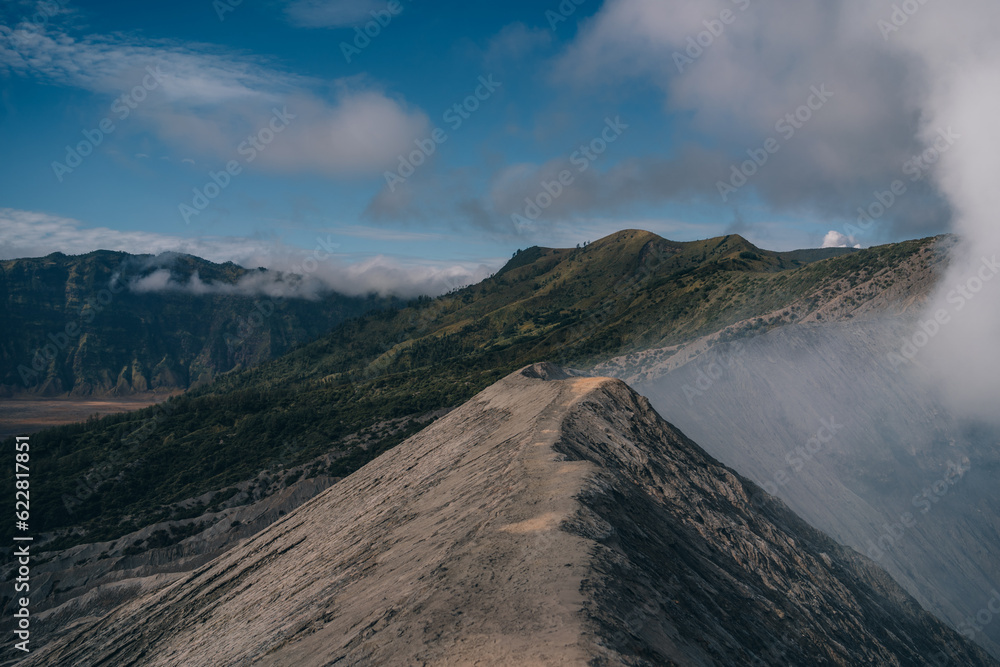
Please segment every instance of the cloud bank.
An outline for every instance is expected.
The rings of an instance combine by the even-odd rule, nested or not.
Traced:
[[[0,26],[0,74],[34,78],[54,85],[74,87],[105,96],[109,103],[108,115],[125,132],[151,131],[179,154],[223,162],[239,158],[238,148],[248,137],[266,129],[276,109],[292,119],[278,139],[259,152],[252,168],[283,172],[308,172],[332,175],[378,174],[427,129],[428,119],[423,112],[411,108],[363,77],[326,82],[285,72],[263,59],[237,56],[208,45],[142,39],[119,35],[74,35],[52,24],[28,32]],[[149,94],[129,108],[114,103],[145,81]]]
[[[537,227],[576,217],[627,215],[647,207],[681,202],[730,207],[762,205],[772,212],[857,225],[858,216],[898,179],[907,189],[855,240],[865,246],[898,236],[924,236],[946,230],[951,216],[951,199],[942,195],[928,177],[930,164],[914,170],[912,161],[923,153],[926,122],[923,94],[927,81],[927,60],[898,47],[900,33],[918,23],[931,24],[922,9],[888,39],[879,22],[892,18],[893,4],[852,0],[706,0],[607,0],[554,59],[542,68],[552,89],[586,99],[618,98],[622,110],[650,91],[662,101],[663,136],[652,135],[660,152],[616,154],[613,148],[551,203],[537,219]],[[569,152],[541,162],[505,165],[486,172],[486,186],[472,179],[466,187],[459,174],[449,191],[424,173],[392,192],[387,186],[372,198],[365,213],[369,220],[429,219],[446,215],[498,233],[518,234],[512,218],[571,162]],[[512,28],[496,38],[498,44],[531,32]],[[583,143],[599,136],[601,117],[597,117],[592,136],[580,136]],[[970,13],[951,4],[938,13]],[[723,193],[719,184],[734,185],[735,192]],[[743,168],[745,178],[733,174]]]
[[[154,254],[142,263],[143,277],[133,282],[132,287],[141,292],[170,290],[198,294],[236,294],[315,299],[331,291],[349,295],[382,294],[407,298],[422,295],[434,296],[485,279],[502,265],[502,260],[479,262],[440,262],[382,255],[362,256],[337,252],[336,233],[325,236],[323,253],[304,251],[271,238],[217,237],[183,238],[149,232],[123,232],[100,227],[87,229],[78,221],[37,212],[0,208],[0,259],[44,256],[56,251],[68,254],[84,254],[97,249],[114,250],[140,255]],[[198,275],[186,280],[169,271],[178,253],[189,254],[218,263],[232,261],[248,268],[266,267],[270,271],[248,273],[235,285],[219,284],[203,281]],[[356,234],[359,230],[349,228],[348,233]]]
[[[1000,6],[987,0],[965,0],[948,3],[927,3],[897,30],[888,34],[898,49],[923,64],[925,75],[921,104],[923,119],[920,135],[929,152],[937,150],[937,127],[952,124],[963,137],[936,157],[932,176],[954,210],[954,227],[961,241],[939,290],[925,314],[925,324],[944,312],[948,319],[936,331],[930,326],[925,352],[918,351],[917,361],[927,372],[927,378],[958,412],[986,421],[1000,424],[995,402],[1000,394],[998,367],[1000,327],[1000,227],[997,223],[1000,195],[995,181],[1000,169],[1000,91],[1000,46],[995,33],[1000,23]]]
[[[662,90],[665,113],[689,118],[687,131],[711,137],[726,165],[721,168],[710,161],[692,167],[701,180],[700,190],[708,196],[718,196],[717,183],[730,181],[731,167],[753,157],[771,136],[780,147],[749,179],[743,194],[752,191],[777,210],[810,207],[828,216],[851,217],[872,198],[873,192],[900,177],[905,162],[924,149],[919,139],[921,110],[915,99],[922,64],[888,45],[877,25],[882,8],[860,0],[807,0],[795,3],[779,0],[714,0],[695,3],[678,0],[609,0],[554,66],[553,79],[569,81],[580,88],[638,78]],[[887,219],[913,230],[941,225],[947,217],[947,205],[928,188],[916,184],[908,197],[900,201]],[[829,91],[829,99],[817,110],[810,97],[817,88]]]

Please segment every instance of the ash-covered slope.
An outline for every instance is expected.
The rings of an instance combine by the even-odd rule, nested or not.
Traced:
[[[793,511],[823,532],[873,558],[925,607],[1000,658],[1000,625],[994,617],[1000,601],[1000,494],[1000,428],[961,419],[910,368],[894,370],[887,356],[920,329],[918,317],[883,317],[787,326],[756,337],[718,345],[685,363],[666,363],[624,373],[611,362],[600,370],[628,381],[702,447],[785,501]]]
[[[646,400],[615,379],[571,377],[544,363],[516,372],[236,548],[161,591],[139,599],[45,647],[20,664],[127,665],[527,665],[946,664],[989,665],[997,663],[925,612],[874,564],[809,527],[780,503],[714,460],[655,413]]]

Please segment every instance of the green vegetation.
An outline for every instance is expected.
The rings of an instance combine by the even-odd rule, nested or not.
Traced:
[[[378,424],[458,405],[503,376],[528,363],[550,360],[581,367],[617,354],[687,341],[749,319],[748,333],[777,325],[760,317],[797,303],[803,316],[811,309],[809,297],[840,281],[889,267],[926,246],[928,239],[855,252],[809,263],[788,254],[760,250],[736,235],[690,243],[672,243],[647,232],[625,231],[577,249],[532,248],[522,252],[491,279],[436,299],[422,299],[405,308],[374,312],[346,322],[320,339],[253,369],[230,373],[170,401],[166,412],[153,408],[43,432],[32,438],[32,486],[46,491],[32,503],[33,522],[38,530],[83,529],[60,540],[60,545],[112,538],[164,518],[179,518],[169,504],[253,478],[262,471],[297,466],[329,451],[339,455],[325,473],[344,476],[422,427],[412,418],[400,432],[376,438],[375,445],[363,448],[343,442],[350,434],[374,433]],[[96,470],[100,483],[70,512],[63,496],[73,496]],[[290,457],[280,444],[291,439],[300,443]],[[127,438],[143,426],[143,439]]]
[[[330,295],[318,300],[254,297],[235,294],[193,294],[179,290],[139,293],[125,287],[131,282],[169,268],[172,282],[186,285],[195,277],[204,283],[229,285],[254,272],[231,263],[217,264],[187,255],[158,258],[97,250],[86,255],[69,256],[58,253],[39,258],[0,261],[0,302],[5,316],[0,319],[0,393],[32,391],[50,395],[72,392],[82,395],[185,388],[235,368],[250,367],[318,337],[345,320],[379,308],[400,305],[395,299]]]

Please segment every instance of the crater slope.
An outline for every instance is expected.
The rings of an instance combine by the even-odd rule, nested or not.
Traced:
[[[573,376],[551,364],[535,364],[509,375],[441,419],[223,555],[157,592],[145,595],[39,649],[21,664],[128,665],[574,665],[935,664],[992,665],[998,663],[926,612],[872,562],[813,529],[761,489],[723,466],[655,413],[648,402],[619,380]]]

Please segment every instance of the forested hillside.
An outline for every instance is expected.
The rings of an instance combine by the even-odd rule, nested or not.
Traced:
[[[176,501],[227,488],[266,469],[281,470],[332,453],[333,461],[325,468],[313,466],[306,474],[345,475],[421,426],[415,417],[456,405],[516,368],[540,360],[555,360],[580,366],[627,350],[684,341],[738,323],[729,336],[748,335],[805,317],[838,288],[865,280],[928,248],[931,239],[875,248],[807,264],[788,255],[760,250],[736,235],[690,243],[672,243],[647,232],[625,231],[578,249],[533,248],[522,252],[491,279],[437,299],[426,299],[403,309],[375,312],[345,323],[323,338],[256,368],[229,374],[158,407],[36,434],[33,478],[52,491],[33,508],[38,526],[64,535],[58,545],[116,537],[151,522],[177,515]],[[402,428],[359,445],[355,436],[375,434],[389,420],[402,420]],[[79,480],[100,469],[95,489],[77,503]]]

